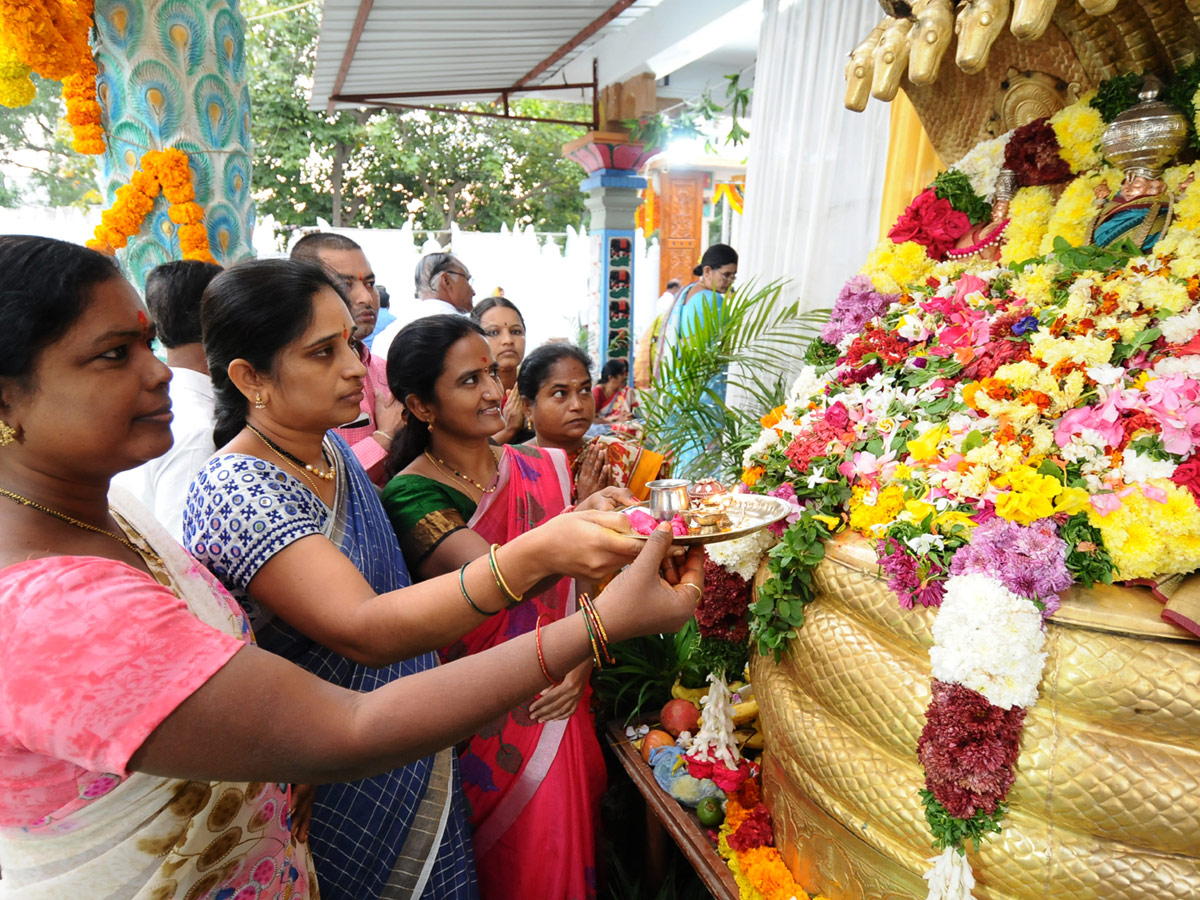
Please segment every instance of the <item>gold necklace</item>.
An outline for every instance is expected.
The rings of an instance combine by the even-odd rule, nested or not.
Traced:
[[[1,495],[23,506],[31,508],[58,519],[83,530],[112,538],[120,543],[140,558],[145,558],[163,566],[162,558],[151,550],[140,548],[127,539],[113,532],[82,521],[11,491],[0,488]]]
[[[256,435],[267,447],[295,468],[303,481],[309,486],[318,497],[320,497],[320,490],[317,484],[299,463],[284,453],[256,429],[247,423],[246,428]]]
[[[325,481],[333,481],[336,476],[336,464],[328,460],[331,471],[325,472],[305,462],[264,435],[253,426],[247,423],[246,427],[259,437],[268,447],[297,467],[301,467],[308,472]],[[321,452],[324,458],[324,447]]]
[[[442,459],[432,454],[427,448],[424,452],[425,456],[440,470],[446,474],[452,474],[460,479],[469,483],[485,494],[489,494],[494,493],[497,489],[496,481],[499,473],[498,468],[492,480],[490,487],[486,487],[480,484],[473,479],[456,470]]]

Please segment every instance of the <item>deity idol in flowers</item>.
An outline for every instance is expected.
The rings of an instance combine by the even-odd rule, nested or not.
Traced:
[[[1017,175],[1009,169],[1002,169],[996,181],[989,221],[976,226],[957,240],[955,248],[947,251],[946,257],[950,259],[966,259],[974,257],[987,261],[999,260],[1001,248],[1009,221],[1010,203],[1018,187]]]
[[[1153,76],[1148,76],[1139,95],[1140,102],[1115,118],[1104,132],[1101,142],[1105,157],[1124,171],[1124,179],[1117,193],[1110,197],[1106,185],[1101,185],[1096,191],[1101,207],[1090,229],[1089,242],[1101,247],[1110,247],[1128,238],[1144,252],[1149,252],[1170,225],[1173,212],[1171,193],[1162,179],[1163,170],[1183,148],[1187,132],[1187,121],[1179,111],[1157,98],[1163,85]]]

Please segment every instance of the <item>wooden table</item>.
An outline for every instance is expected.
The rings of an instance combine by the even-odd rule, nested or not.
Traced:
[[[739,891],[732,873],[711,842],[693,810],[683,806],[660,787],[655,780],[652,771],[626,736],[623,722],[610,722],[606,729],[608,741],[618,759],[645,800],[646,808],[647,843],[646,875],[651,887],[656,889],[665,876],[665,839],[668,834],[681,850],[714,898],[718,900],[738,900]]]

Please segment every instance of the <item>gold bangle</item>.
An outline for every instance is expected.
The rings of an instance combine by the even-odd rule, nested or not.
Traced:
[[[511,590],[500,572],[496,556],[496,552],[500,545],[494,542],[489,548],[489,559],[491,570],[498,588],[506,599],[506,604],[510,609],[520,603],[524,598],[523,593],[518,595]]]
[[[387,442],[389,447],[392,442],[392,436],[387,434],[384,430],[375,430],[373,433],[373,437],[381,437]]]

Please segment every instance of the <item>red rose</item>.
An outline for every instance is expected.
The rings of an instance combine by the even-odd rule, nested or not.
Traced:
[[[1192,495],[1195,502],[1200,503],[1200,459],[1195,456],[1178,466],[1172,475],[1171,479],[1176,485],[1186,488]]]
[[[946,251],[952,248],[957,240],[970,230],[970,221],[966,214],[955,210],[948,200],[937,197],[934,189],[928,189],[916,197],[889,232],[889,238],[895,242],[913,241],[925,247],[931,258],[939,260],[944,258]]]

